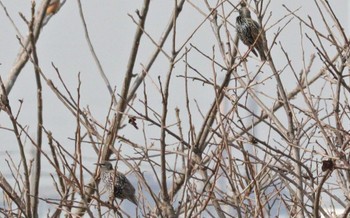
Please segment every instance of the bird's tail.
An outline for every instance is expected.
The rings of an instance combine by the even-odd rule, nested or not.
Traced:
[[[253,47],[252,46],[251,51],[257,58],[258,56],[258,55],[255,48]]]
[[[261,61],[266,61],[268,57],[266,54],[268,50],[267,44],[266,43],[266,39],[265,41],[263,36],[261,36],[256,45],[256,47],[255,47],[259,54]]]
[[[135,195],[133,195],[129,198],[127,199],[129,200],[137,206],[138,204],[138,202]]]
[[[261,61],[266,61],[267,57],[266,59],[266,55],[264,51],[264,48],[257,48],[256,50],[258,51]]]

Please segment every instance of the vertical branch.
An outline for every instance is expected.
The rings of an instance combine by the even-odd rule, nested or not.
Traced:
[[[167,125],[166,121],[167,117],[170,82],[171,77],[174,67],[174,61],[176,57],[176,18],[178,13],[177,8],[177,0],[174,3],[173,26],[172,50],[172,56],[170,60],[168,74],[167,72],[166,81],[163,88],[161,88],[162,104],[161,130],[160,140],[161,150],[161,189],[162,197],[164,201],[166,210],[162,211],[166,217],[173,217],[175,216],[173,208],[170,203],[170,199],[169,197],[167,184],[166,167],[167,163],[166,156],[166,133],[165,129]]]
[[[319,185],[318,186],[316,190],[316,195],[313,206],[313,217],[317,218],[321,217],[319,216],[320,206],[320,198],[322,190],[322,188],[324,184],[331,174],[333,170],[331,169],[330,168],[322,178]]]
[[[185,54],[184,58],[185,58],[185,92],[185,102],[188,116],[189,132],[189,137],[190,142],[193,142],[195,138],[195,133],[193,129],[193,124],[189,98],[188,73],[188,49],[186,48]],[[173,189],[169,192],[172,199],[174,195],[180,190],[182,186],[186,186],[186,182],[188,181],[188,178],[191,173],[192,169],[192,165],[190,164],[186,165],[186,157],[187,156],[183,155],[182,160],[182,167],[184,175],[179,178],[176,182],[176,183],[173,187]],[[180,198],[181,205],[180,203],[177,210],[176,209],[176,214],[179,214],[183,205],[187,205],[184,201],[186,190],[184,187]],[[190,147],[186,146],[187,150],[189,148],[188,153],[192,154],[194,145]],[[183,139],[183,135],[181,129],[179,129],[181,140],[184,141]],[[185,155],[184,150],[185,151],[183,143],[181,145],[181,150]],[[179,128],[181,127],[181,121],[179,118],[178,121]],[[178,119],[179,117],[179,109],[177,109],[176,112]],[[189,161],[191,160],[187,160],[187,163],[191,162]]]
[[[33,217],[38,217],[39,189],[41,174],[41,159],[42,137],[43,115],[42,85],[41,84],[40,73],[39,62],[36,49],[35,42],[34,29],[35,17],[34,12],[35,14],[35,3],[33,2],[32,8],[31,13],[32,11],[32,17],[31,21],[29,25],[29,33],[32,51],[33,61],[35,76],[37,87],[37,117],[38,121],[37,126],[37,135],[36,148],[34,163],[34,171],[32,183],[31,196],[32,194],[32,209]]]
[[[76,118],[76,122],[75,141],[75,159],[77,160],[79,168],[79,177],[80,184],[77,184],[79,187],[81,194],[82,198],[86,198],[84,196],[84,184],[83,171],[82,167],[83,165],[82,161],[81,138],[81,133],[80,118],[79,120],[80,114],[80,110],[77,110]],[[80,108],[80,86],[81,88],[80,72],[78,75],[78,79],[77,98],[77,108]]]

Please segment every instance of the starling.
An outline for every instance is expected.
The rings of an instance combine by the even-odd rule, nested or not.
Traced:
[[[251,18],[250,12],[248,8],[247,8],[245,4],[241,4],[241,9],[239,9],[239,15],[236,19],[236,27],[238,35],[241,41],[246,45],[250,47],[252,52],[257,56],[257,54],[256,49],[258,52],[261,60],[264,61],[266,60],[266,56],[264,52],[264,44],[263,39],[261,33],[261,29],[259,24]]]
[[[104,183],[107,190],[109,194],[109,202],[113,202],[114,198],[118,198],[123,200],[126,199],[130,201],[136,205],[138,204],[137,201],[135,194],[135,189],[133,186],[123,173],[119,172],[118,171],[113,169],[113,167],[111,163],[107,161],[95,165],[99,165],[101,170],[101,179]]]

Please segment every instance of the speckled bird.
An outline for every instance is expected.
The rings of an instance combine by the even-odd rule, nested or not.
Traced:
[[[251,15],[249,10],[244,3],[240,5],[242,6],[239,10],[239,15],[236,19],[236,27],[238,35],[241,41],[246,45],[250,47],[252,52],[257,56],[257,52],[255,51],[258,51],[261,60],[264,61],[266,60],[266,56],[264,50],[264,44],[263,39],[261,35],[261,29],[259,24],[251,18]]]
[[[111,163],[107,161],[104,162],[99,164],[98,164],[101,168],[101,179],[104,183],[107,190],[109,194],[109,202],[112,203],[115,197],[123,200],[126,199],[130,201],[136,205],[138,204],[137,201],[135,194],[135,189],[131,183],[126,177],[124,174],[118,171],[113,169],[113,167]]]

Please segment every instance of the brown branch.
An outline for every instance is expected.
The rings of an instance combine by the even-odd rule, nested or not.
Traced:
[[[32,188],[31,187],[32,203],[32,209],[33,217],[39,217],[38,208],[39,200],[38,198],[39,194],[39,190],[41,175],[41,157],[42,137],[43,115],[42,87],[41,83],[40,74],[39,62],[36,49],[34,33],[35,15],[35,4],[33,1],[32,6],[32,18],[29,25],[29,37],[31,45],[32,51],[32,56],[35,75],[36,82],[37,86],[37,120],[38,118],[37,125],[37,135],[36,148],[34,163],[34,173],[32,176],[33,178],[31,182]],[[30,54],[27,55],[30,56]]]
[[[333,170],[331,169],[332,170],[327,170],[326,174],[323,176],[315,192],[316,192],[316,196],[314,201],[313,210],[313,216],[314,218],[318,218],[320,217],[319,212],[320,200],[321,200],[320,198],[322,190],[322,187],[331,174]]]

